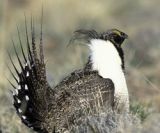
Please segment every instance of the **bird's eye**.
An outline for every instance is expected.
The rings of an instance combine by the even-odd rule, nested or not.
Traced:
[[[113,37],[115,42],[119,44],[120,42],[121,44],[122,38],[118,35],[114,35],[114,37]]]
[[[115,42],[119,43],[121,41],[121,37],[117,35],[115,37]]]

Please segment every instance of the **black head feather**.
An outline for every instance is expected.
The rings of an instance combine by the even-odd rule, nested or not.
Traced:
[[[101,33],[100,38],[100,39],[112,41],[111,42],[118,47],[120,47],[124,40],[128,38],[128,35],[123,32],[120,31],[116,29],[109,29],[111,30],[107,30],[107,32]]]
[[[78,29],[80,30],[76,30],[74,33],[74,34],[69,43],[70,44],[77,40],[83,41],[84,42],[89,43],[91,39],[99,39],[100,38],[100,34],[98,33],[94,30]]]

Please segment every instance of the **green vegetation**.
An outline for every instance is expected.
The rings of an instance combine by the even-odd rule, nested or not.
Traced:
[[[149,115],[150,114],[148,110],[148,107],[146,107],[139,103],[131,103],[130,108],[130,112],[134,115],[135,115],[143,122]]]

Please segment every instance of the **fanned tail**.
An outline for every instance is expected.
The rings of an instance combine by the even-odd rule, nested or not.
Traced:
[[[19,71],[18,69],[14,63],[10,54],[8,53],[9,58],[14,69],[16,73],[16,76],[14,73],[10,68],[7,64],[7,66],[11,74],[15,80],[18,85],[18,87],[8,80],[14,89],[13,91],[14,105],[15,108],[17,112],[23,123],[27,125],[28,127],[32,128],[36,131],[45,133],[47,132],[44,125],[45,121],[46,114],[49,106],[47,102],[54,94],[53,90],[52,90],[47,82],[46,77],[46,73],[44,59],[43,51],[42,32],[42,21],[41,24],[41,29],[40,38],[39,51],[40,59],[38,56],[36,46],[35,37],[34,20],[31,16],[31,45],[29,39],[27,21],[25,16],[25,32],[26,36],[27,52],[27,57],[26,55],[23,48],[19,29],[17,25],[17,29],[20,47],[23,59],[23,61],[21,61],[21,59],[18,54],[14,41],[12,39],[12,42],[14,49],[19,65],[21,69]]]

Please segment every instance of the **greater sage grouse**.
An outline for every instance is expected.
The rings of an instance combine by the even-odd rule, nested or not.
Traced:
[[[126,34],[116,29],[107,30],[106,32],[102,33],[98,33],[94,30],[79,30],[75,31],[74,35],[72,40],[84,38],[86,43],[89,47],[91,52],[88,61],[83,69],[77,70],[73,72],[61,81],[58,85],[53,88],[51,88],[46,78],[46,71],[43,52],[42,35],[42,27],[41,30],[41,34],[39,48],[39,54],[36,49],[35,36],[33,22],[31,22],[31,31],[32,35],[31,40],[29,38],[27,24],[25,23],[26,38],[26,42],[27,54],[25,54],[21,39],[19,29],[18,32],[21,51],[23,58],[23,62],[20,58],[16,50],[14,42],[13,43],[14,48],[21,70],[18,70],[9,53],[9,57],[14,69],[15,69],[17,76],[9,69],[11,73],[17,84],[17,86],[10,82],[10,83],[14,88],[13,93],[14,103],[17,113],[21,119],[24,124],[31,128],[35,131],[42,133],[64,132],[69,130],[70,127],[75,124],[78,124],[78,120],[87,115],[98,113],[102,108],[116,110],[120,111],[124,110],[127,112],[129,109],[129,103],[128,92],[125,78],[124,73],[125,66],[124,65],[124,58],[123,51],[121,45],[126,38],[128,38]]]

